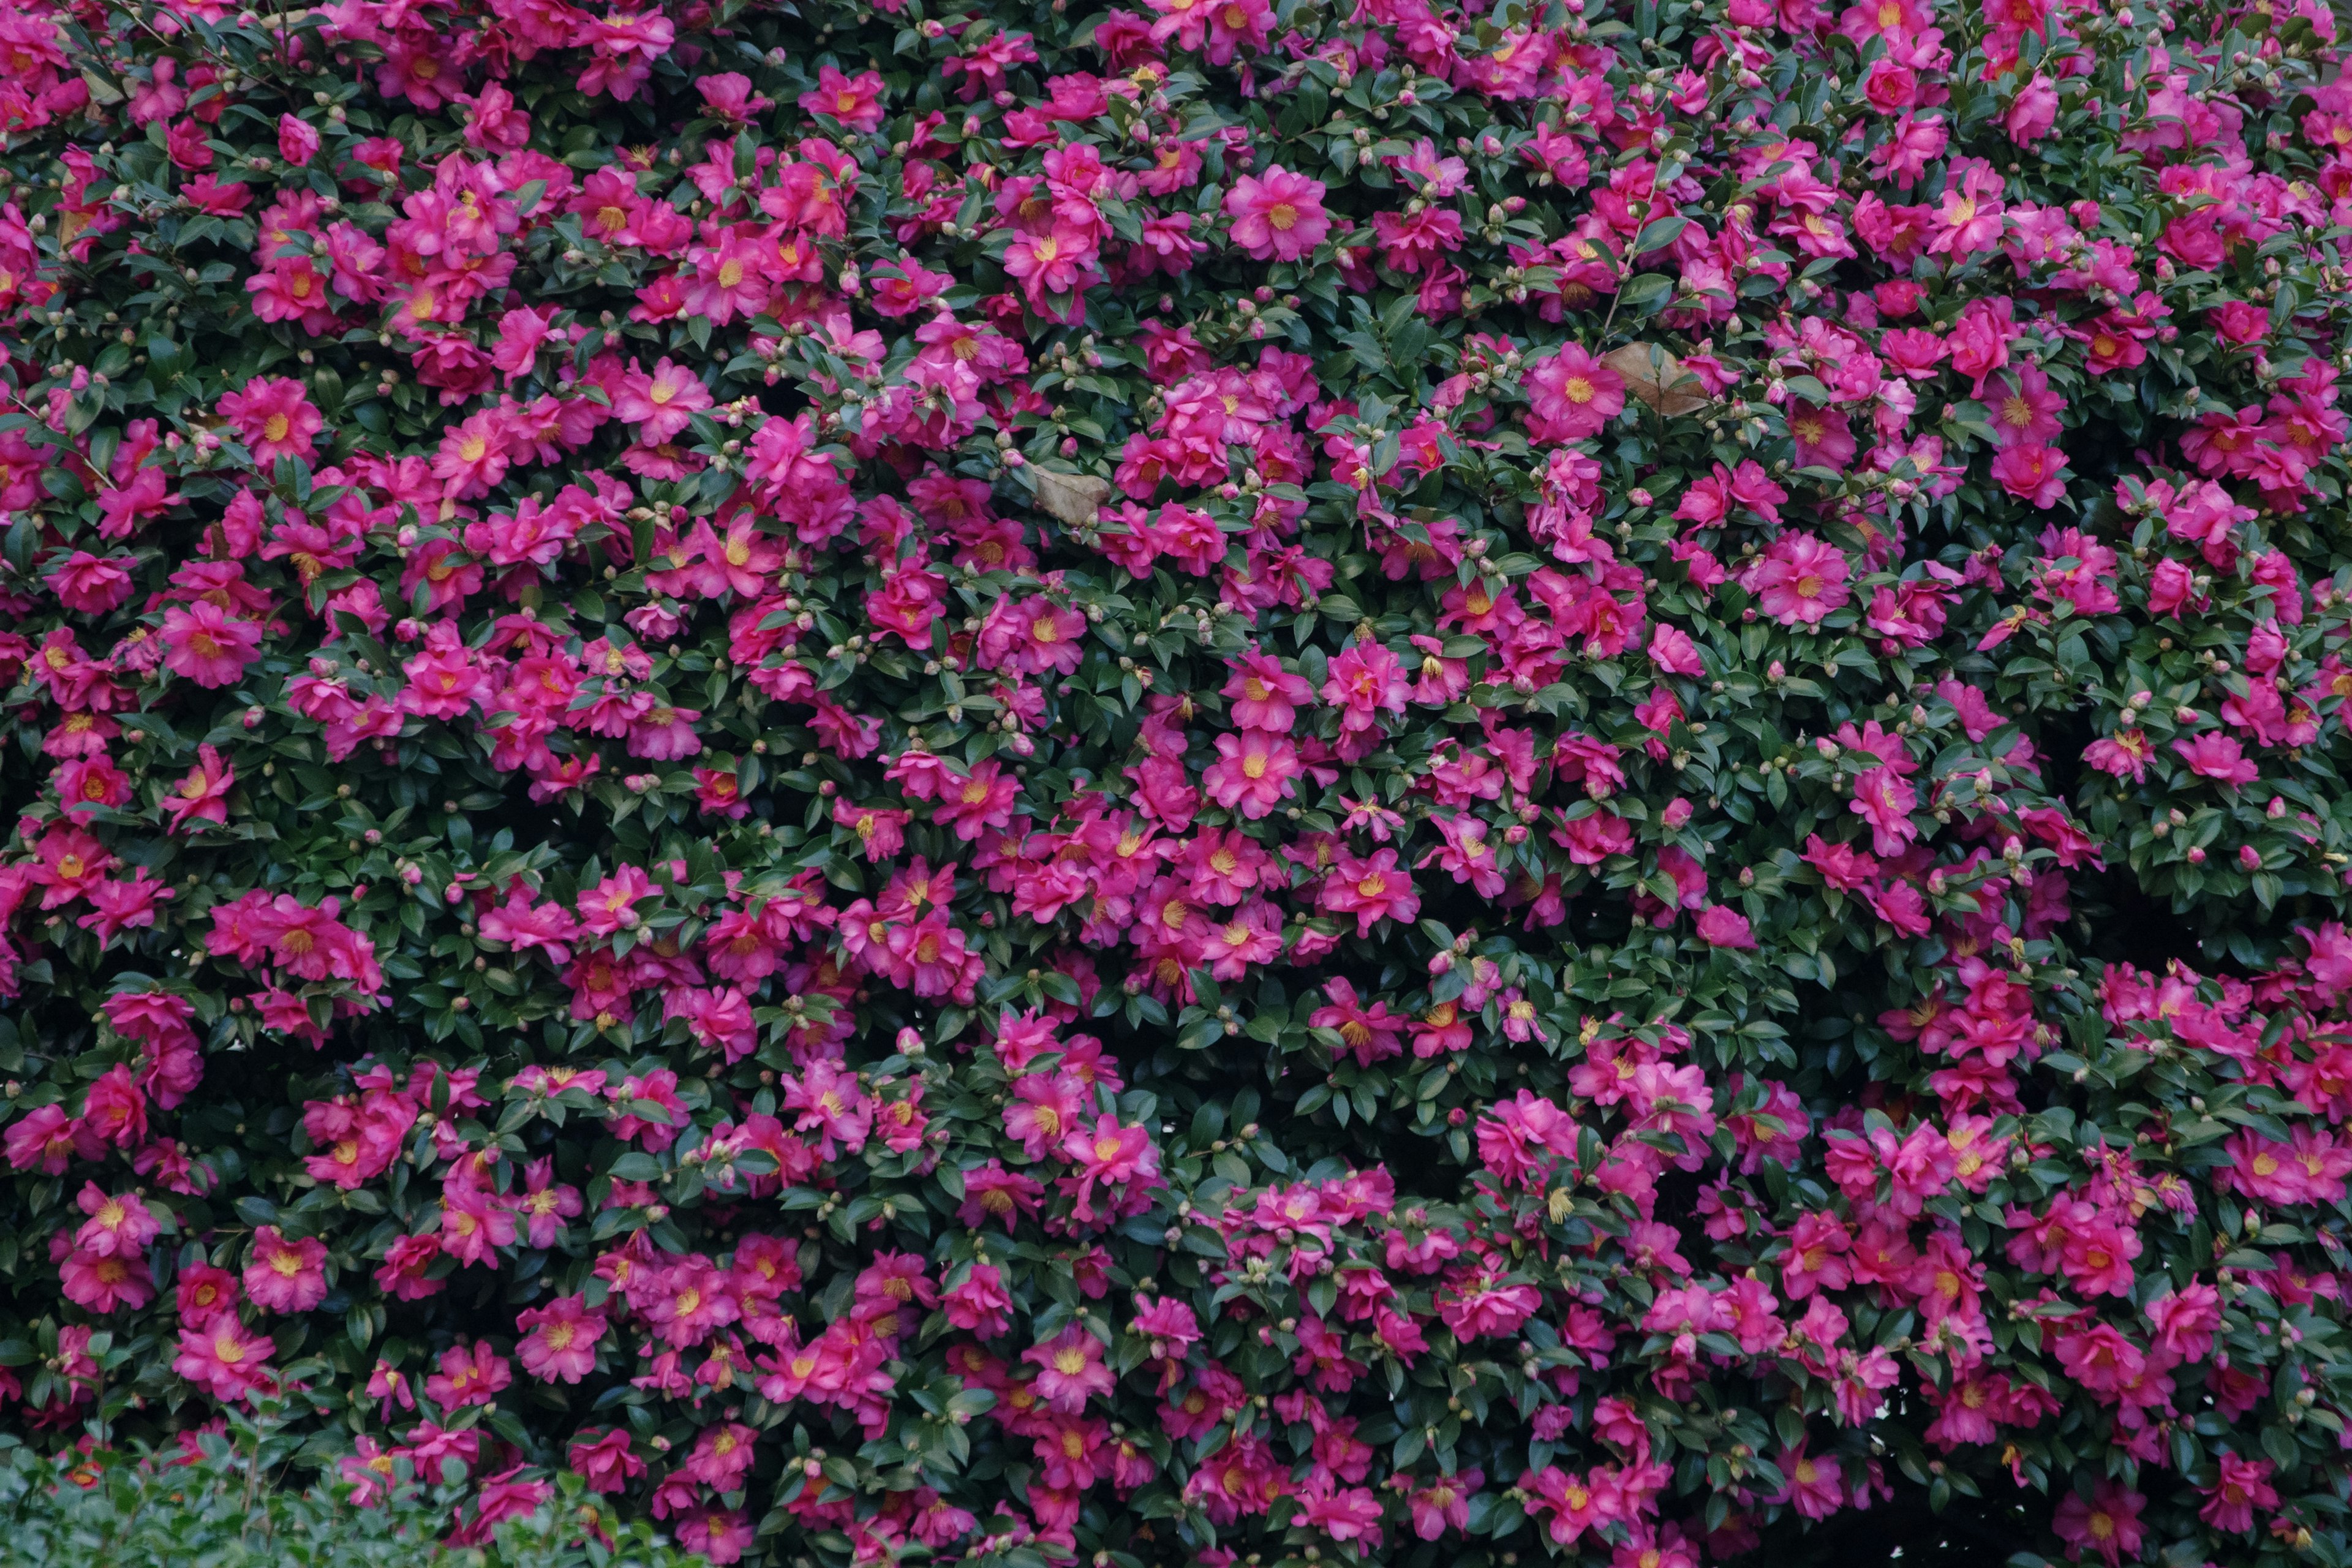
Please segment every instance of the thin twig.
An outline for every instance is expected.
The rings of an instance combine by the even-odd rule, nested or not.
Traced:
[[[247,1483],[243,1503],[245,1519],[240,1527],[240,1542],[249,1530],[253,1505],[257,1488],[261,1442],[261,1434],[257,1430],[253,1438],[253,1446],[247,1468]]]

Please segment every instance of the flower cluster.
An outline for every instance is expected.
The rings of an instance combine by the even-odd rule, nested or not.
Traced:
[[[344,1],[268,16],[208,1],[28,0],[0,18],[0,1405],[26,1429],[195,1439],[231,1406],[288,1406],[366,1503],[411,1476],[470,1478],[460,1542],[582,1484],[717,1563],[1113,1564],[1576,1559],[1667,1568],[1899,1542],[1906,1561],[2346,1563],[2352,1121],[2352,547],[2346,541],[2352,86],[2327,6],[2051,0],[1140,1],[1092,15],[956,0]]]

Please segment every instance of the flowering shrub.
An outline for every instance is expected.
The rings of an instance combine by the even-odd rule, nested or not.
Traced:
[[[406,1462],[527,1510],[567,1471],[719,1563],[1606,1562],[1645,1568],[1902,1547],[1906,1559],[2344,1563],[2352,1035],[2343,358],[2352,105],[2325,6],[1699,0],[1153,2],[1078,17],[1054,5],[341,0],[310,11],[25,0],[0,17],[0,490],[11,834],[0,857],[5,1405],[21,1429],[160,1438],[281,1397],[360,1481]]]
[[[4,1560],[13,1564],[96,1563],[159,1568],[700,1568],[699,1561],[652,1543],[646,1521],[622,1526],[607,1500],[589,1495],[583,1478],[568,1474],[540,1506],[518,1505],[511,1487],[491,1487],[471,1503],[461,1503],[463,1467],[450,1461],[461,1480],[432,1490],[397,1465],[362,1486],[337,1479],[299,1491],[277,1484],[278,1472],[302,1445],[300,1437],[236,1412],[230,1433],[194,1436],[166,1452],[126,1454],[96,1446],[47,1453],[0,1437],[0,1527],[6,1531]],[[467,1512],[457,1530],[446,1530],[454,1510]]]

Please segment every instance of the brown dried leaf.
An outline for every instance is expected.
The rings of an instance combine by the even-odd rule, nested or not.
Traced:
[[[1712,401],[1701,384],[1683,368],[1678,359],[1658,344],[1637,342],[1620,348],[1602,357],[1602,363],[1622,375],[1631,394],[1661,415],[1668,416],[1695,412]]]
[[[1038,467],[1032,467],[1038,503],[1049,513],[1066,525],[1077,527],[1096,521],[1098,509],[1108,501],[1112,489],[1108,482],[1095,476],[1066,474]]]

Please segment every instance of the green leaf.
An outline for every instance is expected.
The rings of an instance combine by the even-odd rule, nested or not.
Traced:
[[[1672,244],[1689,226],[1690,219],[1678,216],[1670,216],[1654,220],[1644,227],[1632,247],[1632,255],[1640,256],[1662,249]]]
[[[644,1184],[658,1182],[664,1174],[660,1162],[650,1154],[633,1151],[620,1155],[610,1167],[608,1173],[617,1180]]]
[[[1675,280],[1662,274],[1643,273],[1627,281],[1620,292],[1622,307],[1636,315],[1650,315],[1664,308],[1673,296],[1675,285]]]

